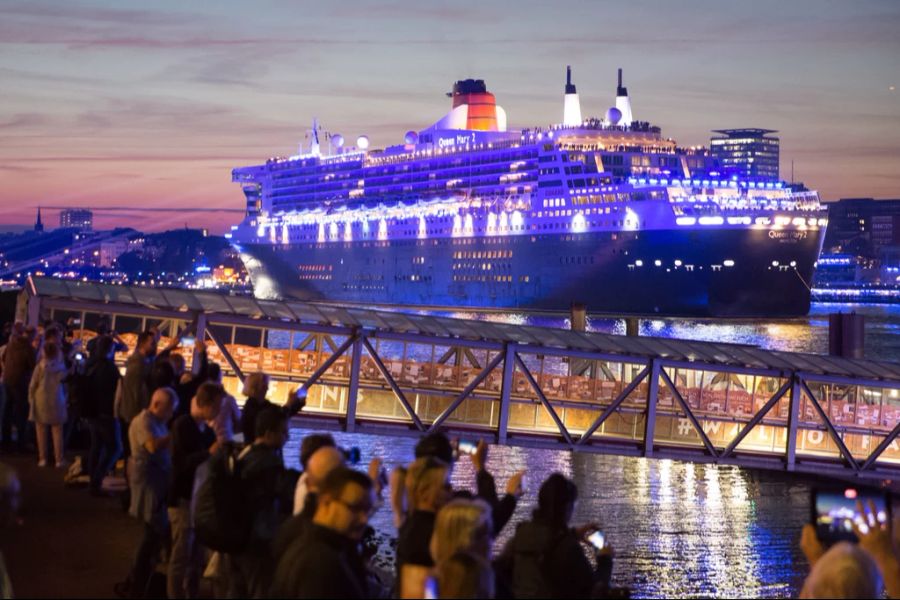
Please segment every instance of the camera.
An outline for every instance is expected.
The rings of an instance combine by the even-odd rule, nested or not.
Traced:
[[[587,540],[594,549],[598,551],[602,550],[606,546],[605,535],[600,531],[595,531],[587,537]]]
[[[477,450],[478,442],[473,440],[459,439],[457,446],[458,452],[461,454],[474,455]]]
[[[355,446],[348,448],[339,448],[343,455],[347,463],[354,465],[358,464],[361,460],[361,453],[360,448]]]

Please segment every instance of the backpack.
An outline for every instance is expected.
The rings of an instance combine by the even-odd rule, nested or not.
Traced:
[[[205,469],[198,468],[193,505],[193,516],[195,533],[199,542],[213,551],[229,553],[239,553],[247,547],[252,527],[252,520],[240,471],[240,464],[238,460],[239,448],[236,444],[228,442],[222,445],[205,464]],[[205,479],[201,480],[205,471]]]
[[[95,400],[92,387],[92,379],[93,371],[86,371],[85,365],[75,363],[64,380],[66,387],[68,404],[80,417],[95,417],[97,413],[96,398]]]
[[[515,542],[520,532],[518,528],[512,542],[513,546],[512,564],[508,565],[505,584],[516,598],[551,598],[555,596],[557,577],[553,572],[550,564],[554,553],[567,535],[567,531],[552,532],[550,536],[542,543],[537,545],[529,544],[520,545]],[[521,523],[520,528],[524,525],[530,525],[530,523]],[[523,531],[526,535],[535,533]]]

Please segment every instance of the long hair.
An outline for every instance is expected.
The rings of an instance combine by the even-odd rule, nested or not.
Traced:
[[[439,459],[429,456],[416,459],[408,468],[405,479],[405,485],[410,509],[414,510],[421,500],[422,495],[436,485],[441,485],[446,478],[450,466]]]
[[[437,565],[437,577],[439,596],[443,598],[475,599],[494,598],[495,594],[495,583],[494,572],[489,562],[484,558],[474,553],[459,551]]]
[[[490,550],[491,534],[493,530],[490,507],[483,500],[454,499],[439,510],[430,543],[430,551],[435,564],[439,564],[458,551],[464,551],[476,553],[487,559]]]

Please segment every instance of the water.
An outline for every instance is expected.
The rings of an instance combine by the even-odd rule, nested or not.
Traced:
[[[488,461],[489,470],[495,475],[500,493],[508,477],[519,469],[527,469],[526,490],[513,518],[498,538],[495,552],[500,550],[518,522],[528,518],[535,506],[538,486],[552,472],[559,471],[576,481],[580,493],[572,525],[598,521],[615,551],[614,584],[631,588],[633,597],[775,597],[796,596],[807,570],[798,546],[800,529],[809,517],[809,484],[783,475],[749,471],[737,468],[549,450],[491,446]],[[374,456],[382,457],[388,470],[410,461],[413,456],[414,438],[334,433],[339,445],[360,447],[364,462]],[[388,539],[397,536],[387,504],[374,515],[373,525],[383,537],[380,554],[390,561],[394,552]],[[456,464],[452,479],[455,488],[474,490],[474,472],[468,458]],[[296,460],[304,430],[295,430],[285,456],[288,462]]]
[[[649,336],[754,345],[765,349],[823,354],[828,352],[828,315],[837,312],[855,312],[866,316],[865,354],[867,358],[900,362],[900,309],[900,305],[891,305],[819,303],[813,305],[809,316],[789,319],[755,320],[741,319],[656,318],[640,319],[640,335]],[[568,316],[560,314],[536,314],[489,312],[418,311],[424,313],[487,321],[557,328],[569,328]],[[602,316],[587,316],[587,330],[596,332],[625,335],[625,320]]]

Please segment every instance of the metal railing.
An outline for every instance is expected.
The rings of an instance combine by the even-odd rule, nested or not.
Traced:
[[[417,332],[216,313],[33,295],[28,300],[28,318],[33,324],[44,318],[79,320],[78,337],[90,338],[92,324],[105,317],[130,348],[140,330],[158,325],[165,334],[162,344],[191,326],[199,341],[209,345],[209,359],[223,364],[228,389],[239,399],[240,384],[248,372],[263,371],[272,376],[271,400],[284,402],[289,391],[300,385],[309,391],[308,402],[299,419],[310,425],[356,432],[416,435],[439,429],[474,432],[497,443],[706,462],[884,480],[900,476],[900,382],[806,372],[800,368],[761,368],[694,360],[612,354],[504,341],[466,339]],[[200,344],[181,349],[191,365]]]

